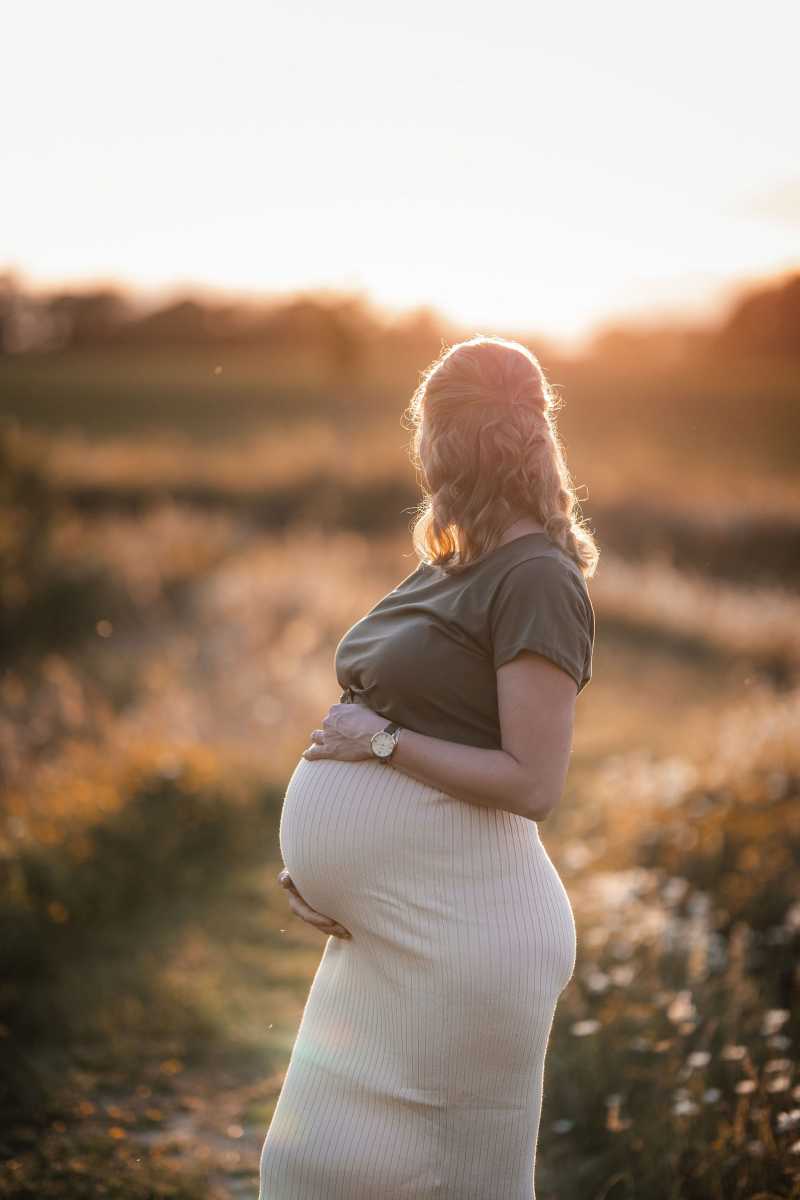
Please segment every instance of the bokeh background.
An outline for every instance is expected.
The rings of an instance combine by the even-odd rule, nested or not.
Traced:
[[[31,1],[8,24],[0,86],[5,122],[0,234],[0,909],[1,1197],[255,1199],[258,1156],[324,939],[292,914],[277,882],[281,793],[311,731],[339,695],[332,652],[343,632],[415,565],[408,532],[419,493],[402,413],[425,365],[458,337],[500,332],[533,348],[561,398],[560,427],[577,491],[603,553],[591,589],[598,621],[593,681],[579,701],[569,785],[541,834],[572,898],[578,925],[577,970],[559,1005],[548,1057],[537,1178],[539,1200],[761,1200],[800,1196],[800,1075],[797,1068],[800,917],[800,413],[800,182],[790,85],[799,24],[795,5],[557,6],[341,3],[57,5]]]

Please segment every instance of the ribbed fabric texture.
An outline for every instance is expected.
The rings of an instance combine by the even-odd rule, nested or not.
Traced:
[[[279,838],[283,862],[309,905],[337,919],[352,932],[352,940],[329,937],[309,992],[283,1085],[260,1156],[260,1200],[532,1200],[546,1050],[557,999],[573,974],[576,951],[575,921],[565,888],[540,839],[537,824],[509,812],[467,804],[376,761],[300,760],[289,782],[281,815]]]

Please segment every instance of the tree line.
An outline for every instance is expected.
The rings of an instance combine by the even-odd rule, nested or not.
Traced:
[[[437,354],[444,339],[450,341],[466,335],[427,305],[390,318],[359,296],[298,293],[271,300],[217,302],[188,293],[150,307],[126,290],[104,286],[34,292],[13,272],[0,273],[0,356],[109,347],[259,347],[265,350],[321,352],[341,373],[357,372],[364,348],[382,342],[395,351]],[[590,341],[591,355],[623,361],[637,357],[665,361],[690,357],[754,355],[800,358],[800,275],[798,271],[763,285],[745,287],[715,326],[657,323],[646,326],[616,322],[601,326]],[[547,353],[547,339],[534,334],[529,337],[514,335],[534,344],[538,354]]]

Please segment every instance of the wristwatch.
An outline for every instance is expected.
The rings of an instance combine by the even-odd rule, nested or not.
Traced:
[[[371,736],[370,743],[373,756],[383,763],[389,763],[398,741],[400,727],[396,722],[391,722]]]

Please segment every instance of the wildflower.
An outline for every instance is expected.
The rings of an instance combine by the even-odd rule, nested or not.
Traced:
[[[588,1019],[576,1022],[572,1025],[571,1030],[572,1034],[576,1036],[585,1036],[596,1032],[601,1027],[599,1021],[595,1019]]]
[[[680,902],[685,895],[689,887],[689,881],[683,877],[676,876],[669,879],[662,890],[662,896],[666,904],[674,904]]]
[[[762,1027],[762,1034],[769,1035],[777,1033],[789,1018],[790,1014],[789,1010],[783,1009],[773,1009],[765,1011]]]
[[[771,1059],[765,1063],[764,1068],[765,1073],[783,1072],[784,1073],[791,1070],[792,1066],[792,1060],[785,1058]]]
[[[687,990],[681,990],[676,995],[670,1004],[667,1010],[668,1019],[674,1023],[679,1023],[691,1020],[696,1016],[696,1011],[692,999],[691,992]]]
[[[619,1132],[623,1131],[631,1126],[632,1122],[630,1118],[621,1118],[620,1111],[623,1096],[619,1093],[615,1093],[608,1096],[605,1103],[608,1109],[606,1123],[606,1128],[612,1132]]]
[[[709,894],[698,890],[693,893],[687,904],[688,910],[694,917],[700,917],[707,914],[711,906],[711,900]]]
[[[50,918],[54,923],[63,924],[69,920],[69,910],[59,901],[54,900],[48,903],[47,907],[47,911]]]

